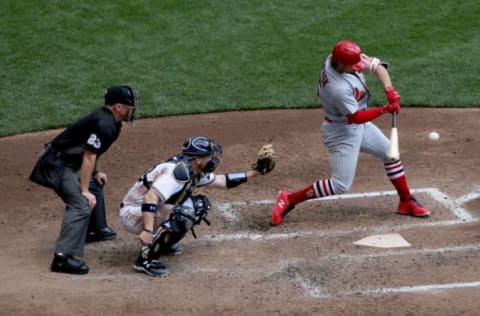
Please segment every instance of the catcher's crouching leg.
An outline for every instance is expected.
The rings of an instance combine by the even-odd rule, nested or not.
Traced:
[[[148,256],[149,260],[157,260],[161,255],[172,254],[178,254],[181,250],[180,246],[177,244],[188,232],[193,227],[195,220],[195,212],[191,207],[180,205],[175,205],[168,221],[160,226],[158,230],[154,234],[151,246],[149,247]]]

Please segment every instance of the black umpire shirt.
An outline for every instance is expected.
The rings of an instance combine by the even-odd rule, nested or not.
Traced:
[[[118,137],[121,131],[122,123],[116,121],[112,112],[106,107],[102,107],[77,121],[71,126],[66,129],[51,142],[52,147],[61,152],[66,166],[75,170],[80,170],[83,159],[84,149],[88,150],[96,154],[97,158],[107,151],[110,146]]]

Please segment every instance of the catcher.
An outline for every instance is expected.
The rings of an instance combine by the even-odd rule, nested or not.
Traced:
[[[211,207],[209,200],[205,195],[193,195],[195,188],[206,186],[231,189],[238,186],[254,176],[267,174],[272,171],[275,165],[274,151],[272,145],[263,145],[259,152],[257,160],[248,171],[228,173],[220,175],[213,173],[219,164],[222,151],[221,145],[210,139],[199,136],[194,136],[186,139],[179,154],[153,166],[144,173],[133,185],[125,196],[120,206],[120,221],[126,230],[137,235],[142,245],[140,252],[133,266],[136,271],[145,273],[151,276],[160,276],[168,273],[166,266],[158,260],[161,255],[178,254],[183,250],[178,243],[190,230],[195,237],[193,227],[203,221],[210,224],[206,217]]]

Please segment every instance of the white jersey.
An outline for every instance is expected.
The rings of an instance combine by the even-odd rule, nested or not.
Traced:
[[[368,107],[370,99],[370,93],[368,89],[364,75],[360,71],[353,74],[337,72],[331,65],[331,54],[326,60],[320,75],[318,86],[318,97],[326,115],[331,121],[340,122],[347,122],[347,115],[353,114],[359,110],[363,110]]]
[[[205,186],[212,183],[215,179],[215,175],[213,173],[201,174],[190,182],[184,182],[177,180],[173,172],[177,164],[176,162],[168,161],[155,165],[150,169],[132,186],[123,199],[123,205],[130,205],[141,206],[144,197],[148,190],[151,189],[160,197],[163,202],[167,202],[171,198],[177,194],[181,193],[184,189],[192,190],[196,187]],[[190,186],[187,189],[186,186]]]

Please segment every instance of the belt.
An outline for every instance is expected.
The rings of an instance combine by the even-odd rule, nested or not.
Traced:
[[[326,115],[325,117],[325,121],[329,122],[330,123],[340,123],[348,125],[350,124],[352,124],[346,121],[334,121],[329,118]]]

